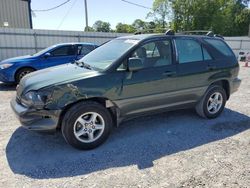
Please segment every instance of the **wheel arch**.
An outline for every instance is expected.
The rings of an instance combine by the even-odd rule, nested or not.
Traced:
[[[17,74],[20,70],[28,68],[28,69],[32,69],[32,70],[36,71],[37,69],[31,66],[25,66],[21,67],[18,67],[20,68],[16,69],[14,76],[15,81],[17,81]]]
[[[111,115],[113,121],[113,125],[118,126],[118,119],[117,119],[119,115],[118,115],[120,110],[119,109],[114,102],[113,102],[107,98],[101,97],[91,97],[93,98],[82,99],[66,105],[62,110],[59,116],[59,119],[57,128],[61,128],[61,125],[63,118],[68,110],[75,105],[81,102],[88,101],[93,101],[101,105],[107,109]]]
[[[217,85],[222,86],[222,87],[225,91],[226,92],[227,100],[230,98],[230,85],[228,80],[226,79],[220,79],[222,80],[218,80],[210,84],[210,86],[213,85]]]

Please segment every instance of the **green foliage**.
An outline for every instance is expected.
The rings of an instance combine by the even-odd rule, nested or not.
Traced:
[[[137,30],[131,25],[119,23],[116,25],[116,32],[121,33],[133,33]]]
[[[93,26],[93,29],[97,32],[110,32],[111,28],[110,27],[110,23],[99,20],[95,22]]]
[[[166,0],[154,0],[153,4],[152,11],[148,13],[147,17],[153,17],[157,23],[161,23],[162,24],[162,28],[165,28],[166,24],[166,18],[170,15],[171,11],[170,1]]]
[[[89,27],[85,27],[84,31],[86,32],[86,31],[90,32],[94,32],[95,31],[92,27],[88,26]]]
[[[211,30],[218,34],[221,34],[225,36],[238,36],[247,35],[248,33],[250,21],[250,10],[248,6],[250,5],[250,0],[154,0],[152,7],[152,11],[148,13],[147,17],[153,17],[154,21],[148,22],[144,21],[140,19],[136,19],[130,26],[130,24],[118,23],[116,26],[116,30],[111,30],[109,22],[104,22],[100,20],[95,22],[94,26],[88,28],[88,31],[107,32],[132,33],[139,31],[143,31],[146,33],[153,33],[165,32],[166,27],[170,27],[176,31],[201,30]]]
[[[177,31],[190,30],[212,30],[216,33],[228,36],[237,35],[247,35],[250,21],[250,17],[249,10],[247,5],[250,1],[248,0],[172,0],[171,5],[172,9],[172,13],[173,19],[171,23],[171,27]]]

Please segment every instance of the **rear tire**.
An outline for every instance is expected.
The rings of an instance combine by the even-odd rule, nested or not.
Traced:
[[[210,86],[205,94],[196,106],[196,108],[195,108],[198,115],[204,118],[212,119],[217,117],[220,115],[224,108],[227,98],[225,90],[220,86],[218,85],[214,85]]]
[[[34,71],[34,69],[30,68],[20,68],[22,69],[18,70],[15,77],[16,83],[19,83],[22,78],[26,75]]]
[[[110,134],[112,127],[112,119],[111,115],[107,109],[98,103],[90,101],[82,102],[78,103],[69,109],[66,113],[62,121],[62,126],[61,128],[62,134],[66,141],[68,143],[72,146],[78,149],[85,150],[92,149],[97,147],[106,141]]]

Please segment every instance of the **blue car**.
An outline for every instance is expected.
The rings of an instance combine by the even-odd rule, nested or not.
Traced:
[[[35,54],[31,55],[17,57],[4,60],[0,62],[0,81],[7,83],[17,83],[27,74],[34,71],[54,66],[64,64],[78,60],[91,51],[98,47],[97,45],[89,43],[64,43],[62,44],[58,44],[47,48]]]

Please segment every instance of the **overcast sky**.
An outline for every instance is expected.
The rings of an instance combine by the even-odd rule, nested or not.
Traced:
[[[33,15],[33,25],[34,29],[42,29],[79,30],[83,30],[85,27],[85,19],[84,4],[84,0],[71,0],[70,2],[54,10],[45,12],[36,12]],[[115,29],[116,24],[119,22],[131,24],[135,19],[139,18],[145,20],[147,14],[150,10],[132,5],[124,2],[120,0],[88,0],[88,6],[89,26],[93,25],[95,21],[100,20],[105,21],[110,23],[112,28]],[[32,0],[31,7],[34,10],[41,9],[45,9],[53,7],[64,2],[66,0]],[[153,0],[131,0],[131,2],[141,4],[147,7],[152,7]],[[148,22],[152,19],[147,19]]]

